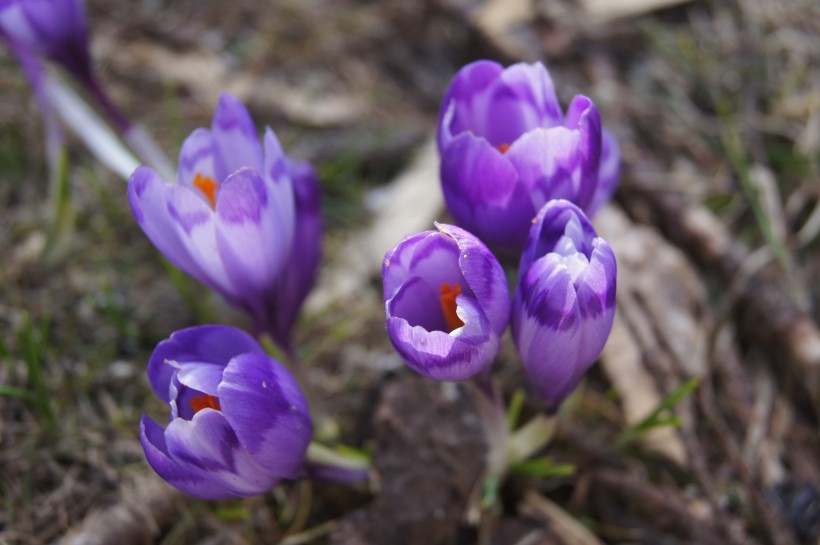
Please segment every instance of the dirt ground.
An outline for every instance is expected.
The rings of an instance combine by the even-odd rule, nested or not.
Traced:
[[[151,393],[144,368],[154,345],[175,330],[203,322],[249,326],[244,317],[163,262],[130,215],[123,181],[94,160],[76,137],[69,140],[72,222],[64,227],[61,247],[42,260],[50,211],[41,122],[28,84],[5,48],[0,48],[0,234],[0,544],[436,544],[559,545],[630,544],[820,544],[820,211],[820,4],[813,1],[491,0],[345,0],[118,2],[88,1],[94,63],[115,100],[175,157],[187,132],[208,124],[220,92],[228,90],[247,103],[258,125],[273,126],[289,154],[314,162],[322,177],[327,228],[325,259],[317,287],[297,329],[297,349],[327,410],[338,417],[328,435],[372,453],[376,491],[319,483],[289,483],[262,497],[212,503],[185,497],[159,480],[145,463],[137,435],[140,414],[161,415],[165,409]],[[404,235],[447,219],[437,192],[435,155],[429,146],[442,93],[461,64],[477,59],[546,61],[565,106],[576,92],[592,96],[623,149],[622,181],[613,203],[594,219],[619,261],[618,315],[602,359],[560,414],[557,433],[543,454],[575,470],[560,476],[513,475],[502,485],[499,504],[478,520],[470,512],[486,448],[470,390],[462,385],[441,385],[415,376],[395,355],[385,333],[379,274],[381,255]],[[512,342],[506,338],[494,372],[507,398],[525,385]],[[521,413],[531,417],[540,407],[529,394]],[[664,425],[646,425],[653,410]]]

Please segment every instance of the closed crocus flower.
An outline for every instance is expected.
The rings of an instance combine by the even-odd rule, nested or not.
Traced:
[[[462,68],[451,83],[443,101],[439,118],[437,137],[442,159],[441,178],[447,208],[459,225],[471,231],[500,254],[517,259],[525,243],[532,220],[540,208],[550,199],[567,199],[586,211],[591,206],[598,183],[602,141],[600,116],[594,103],[586,96],[575,96],[565,115],[557,99],[552,79],[543,64],[516,64],[505,69],[495,62],[477,61]]]
[[[600,165],[599,172],[599,182],[587,212],[588,217],[592,218],[611,198],[617,187],[620,177],[621,164],[620,147],[617,139],[612,132],[602,129],[602,144]]]
[[[249,113],[238,100],[223,93],[209,129],[197,129],[186,139],[181,150],[176,184],[166,183],[152,168],[140,167],[132,175],[128,185],[128,194],[133,213],[144,232],[163,254],[179,268],[221,294],[227,301],[246,310],[254,319],[257,330],[269,332],[283,346],[290,346],[288,335],[297,310],[312,282],[318,257],[321,232],[318,207],[318,183],[310,166],[293,162],[285,156],[273,131],[268,129],[261,145]],[[300,278],[285,277],[284,267],[296,262]],[[279,305],[284,292],[289,299]],[[298,185],[297,200],[294,195],[294,183]]]
[[[518,285],[514,296],[511,322],[512,334],[530,380],[547,405],[548,410],[555,410],[577,385],[586,371],[598,358],[612,327],[615,309],[616,265],[614,253],[607,242],[599,237],[581,209],[568,201],[557,200],[550,202],[541,209],[530,232],[520,265]]]
[[[499,350],[499,339],[507,325],[510,309],[510,299],[504,272],[496,258],[478,238],[461,228],[444,224],[436,224],[437,229],[406,237],[385,255],[382,272],[388,334],[397,352],[413,370],[432,379],[446,381],[464,380],[488,368]]]
[[[206,499],[256,495],[267,492],[281,480],[296,478],[301,474],[312,428],[306,400],[296,381],[284,366],[267,355],[252,337],[238,329],[225,326],[202,326],[179,331],[158,345],[149,362],[148,375],[155,393],[170,406],[171,419],[165,428],[144,415],[140,428],[141,441],[149,464],[168,483],[188,494]]]
[[[91,61],[88,46],[88,33],[84,2],[80,0],[0,0],[0,30],[11,41],[35,54],[47,57],[62,65],[81,81],[88,81],[91,71]]]

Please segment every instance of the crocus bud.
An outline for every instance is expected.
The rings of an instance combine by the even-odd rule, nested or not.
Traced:
[[[510,297],[503,269],[488,248],[475,236],[460,228],[444,224],[436,224],[437,229],[406,237],[385,255],[382,271],[387,329],[390,339],[398,353],[412,369],[432,379],[444,381],[459,381],[470,377],[489,367],[498,352],[500,337],[506,327],[510,310]]]
[[[505,69],[493,61],[478,61],[463,67],[455,77],[444,98],[439,117],[437,137],[442,160],[441,179],[447,208],[458,224],[474,233],[500,255],[518,258],[525,243],[531,222],[540,208],[550,199],[567,199],[586,210],[591,206],[598,184],[601,155],[601,123],[598,110],[590,99],[584,96],[575,96],[565,116],[557,99],[552,79],[543,64],[516,64]]]
[[[168,483],[188,494],[205,499],[215,499],[262,494],[274,487],[280,480],[296,478],[302,472],[305,454],[313,432],[306,399],[294,378],[283,365],[267,355],[251,336],[235,328],[213,325],[180,330],[158,345],[149,362],[148,375],[155,393],[170,406],[170,423],[164,428],[146,416],[141,419],[140,436],[148,463]]]
[[[88,81],[91,70],[91,61],[88,46],[88,36],[86,15],[83,0],[0,0],[0,34],[5,34],[9,40],[39,56],[47,57],[60,64],[80,80],[84,82]]]
[[[518,285],[514,296],[511,322],[512,334],[530,380],[551,411],[556,409],[578,384],[586,371],[598,358],[610,332],[614,318],[616,282],[616,263],[614,254],[608,243],[598,235],[581,209],[568,201],[556,200],[548,203],[540,211],[532,227],[520,264]]]
[[[246,310],[253,318],[258,330],[271,333],[281,345],[290,346],[288,335],[297,310],[312,282],[319,251],[321,228],[318,218],[318,182],[308,166],[290,161],[285,155],[273,131],[268,128],[264,138],[264,151],[249,113],[238,100],[224,93],[215,112],[210,130],[199,128],[186,139],[181,150],[176,184],[166,183],[152,168],[140,167],[132,175],[128,185],[128,196],[135,217],[146,235],[169,260],[185,272],[221,294],[228,302]],[[283,267],[296,262],[301,278],[288,281]],[[279,304],[284,289],[283,284],[294,286],[284,305]],[[295,200],[293,183],[298,183],[300,197]],[[295,233],[304,226],[306,232]]]

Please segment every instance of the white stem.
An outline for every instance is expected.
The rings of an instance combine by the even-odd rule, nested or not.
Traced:
[[[547,444],[552,438],[556,429],[557,417],[539,414],[532,419],[513,433],[508,442],[507,447],[507,462],[509,466],[522,462],[528,459]]]
[[[86,145],[96,158],[122,178],[127,180],[140,163],[134,155],[124,146],[116,135],[88,105],[73,90],[51,74],[45,74],[43,83],[45,91],[54,109],[62,119]]]

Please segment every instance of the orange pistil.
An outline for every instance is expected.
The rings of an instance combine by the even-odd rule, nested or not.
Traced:
[[[210,177],[204,176],[200,173],[196,173],[193,185],[199,189],[208,199],[212,208],[215,208],[216,204],[216,193],[218,186],[217,182]]]
[[[463,326],[464,322],[459,318],[456,312],[456,298],[461,292],[461,287],[459,283],[453,283],[453,286],[445,282],[439,288],[441,295],[439,299],[446,324],[450,332]]]
[[[221,412],[221,408],[217,397],[207,394],[203,394],[193,397],[190,401],[190,405],[193,410],[196,413],[206,408],[214,409]]]
[[[503,143],[496,146],[495,147],[503,154],[507,152],[511,146],[509,143]]]

